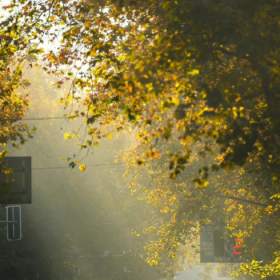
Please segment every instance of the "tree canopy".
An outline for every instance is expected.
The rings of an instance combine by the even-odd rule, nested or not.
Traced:
[[[249,267],[242,267],[246,271],[268,275],[279,274],[278,260],[279,248],[278,236],[279,204],[280,127],[279,122],[279,44],[279,0],[263,1],[184,0],[172,1],[165,0],[111,1],[51,1],[31,2],[14,0],[8,9],[23,8],[2,23],[2,33],[12,39],[5,42],[23,57],[30,55],[42,56],[47,74],[65,74],[56,84],[58,90],[66,80],[72,79],[71,92],[60,101],[68,106],[75,100],[86,110],[76,112],[68,117],[82,116],[85,120],[88,137],[80,148],[87,149],[97,145],[100,137],[111,138],[113,134],[101,131],[100,126],[110,124],[118,131],[133,127],[146,150],[134,162],[147,168],[150,158],[157,165],[168,170],[167,178],[154,193],[175,201],[184,215],[193,213],[189,209],[192,199],[194,210],[200,202],[206,207],[194,221],[184,218],[182,224],[172,223],[168,225],[168,233],[182,235],[186,229],[191,229],[190,222],[202,225],[212,219],[212,212],[205,209],[214,209],[218,201],[214,193],[262,203],[266,208],[253,203],[243,206],[239,200],[228,200],[227,210],[237,209],[231,218],[242,217],[242,226],[238,234],[245,238],[244,234],[253,231],[253,226],[262,228],[265,234],[274,234],[272,247],[265,265],[254,263]],[[225,182],[231,181],[237,172],[245,176],[238,181],[242,186],[236,189],[231,183],[224,188]],[[156,142],[167,143],[175,136],[178,149],[172,142],[170,150],[157,147]],[[53,43],[57,48],[51,52],[39,47],[46,41]],[[187,182],[180,186],[174,183],[190,169]],[[180,242],[168,236],[166,243],[174,250]],[[169,187],[181,192],[182,202],[170,191]],[[74,137],[77,133],[65,134],[66,139]],[[224,182],[218,180],[216,176],[223,176]],[[197,153],[197,165],[192,162]],[[219,171],[222,175],[214,175],[212,171]],[[71,68],[67,71],[62,67],[66,65]],[[224,169],[231,173],[224,175]],[[76,166],[74,160],[70,166]],[[209,156],[208,161],[202,159]]]
[[[80,147],[74,142],[64,138],[65,131],[77,130],[83,122],[81,118],[74,122],[59,117],[65,113],[64,109],[58,102],[61,96],[67,94],[67,85],[59,90],[53,89],[50,83],[55,81],[55,77],[46,76],[40,66],[27,69],[23,69],[24,77],[29,79],[30,85],[27,89],[30,93],[28,98],[29,102],[28,112],[24,116],[24,120],[29,126],[36,125],[37,130],[34,139],[25,143],[20,149],[13,148],[12,143],[8,142],[5,148],[9,149],[8,156],[32,156],[32,194],[33,200],[32,205],[22,205],[23,239],[19,242],[6,242],[6,231],[4,227],[0,231],[3,255],[0,267],[0,274],[8,280],[15,280],[21,277],[43,279],[73,279],[75,266],[81,269],[79,279],[129,279],[133,273],[133,279],[146,279],[171,278],[182,265],[183,257],[175,260],[166,258],[164,263],[151,267],[143,261],[145,254],[144,248],[145,244],[155,237],[151,234],[142,234],[141,229],[151,221],[157,219],[157,211],[143,201],[138,203],[121,177],[125,171],[125,166],[113,162],[116,154],[130,143],[119,133],[114,133],[114,139],[101,139],[99,148],[95,147],[94,154],[89,154],[85,161],[97,166],[87,166],[87,172],[82,173],[78,170],[69,170],[61,160],[61,156],[70,155],[77,148],[77,155],[87,155],[87,150],[82,151],[78,154]],[[183,256],[186,252],[186,246],[180,249],[179,255]],[[3,208],[0,212],[1,220],[5,220]],[[105,251],[110,251],[110,256],[102,257]],[[83,131],[79,131],[81,138],[83,138]],[[109,166],[105,163],[114,163]]]

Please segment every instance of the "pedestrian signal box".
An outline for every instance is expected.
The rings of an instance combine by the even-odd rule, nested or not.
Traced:
[[[5,157],[2,161],[0,167],[0,203],[5,205],[14,204],[32,204],[31,171],[31,157]],[[12,170],[12,172],[5,172],[5,170]]]
[[[202,229],[200,237],[200,263],[232,263],[245,262],[246,258],[242,249],[243,245],[239,239],[229,237],[224,235],[225,229],[225,225],[220,224],[218,225],[207,225]]]

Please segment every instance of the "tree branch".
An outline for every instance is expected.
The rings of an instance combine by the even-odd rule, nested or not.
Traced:
[[[217,195],[218,196],[223,197],[229,199],[237,200],[250,203],[253,204],[259,205],[264,207],[268,207],[269,205],[256,202],[250,200],[240,199],[242,198],[237,198],[233,196]]]
[[[246,56],[241,56],[234,52],[229,51],[221,47],[214,47],[211,49],[216,50],[218,50],[222,52],[224,54],[230,55],[232,56],[239,57],[245,59],[249,60],[248,59],[248,57]]]

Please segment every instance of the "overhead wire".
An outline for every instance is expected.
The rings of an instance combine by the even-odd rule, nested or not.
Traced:
[[[17,121],[22,121],[37,120],[43,120],[56,119],[60,119],[69,118],[66,116],[62,117],[54,117],[38,118],[25,118]],[[84,116],[74,116],[74,118],[79,118]],[[0,119],[0,121],[7,121],[8,119],[4,119]],[[18,120],[16,119],[10,119],[8,120]]]
[[[118,165],[125,164],[121,162],[119,163],[109,163],[105,164],[107,163],[103,164],[91,164],[85,166],[107,166]],[[40,168],[41,167],[37,168],[32,168],[32,170],[48,169],[57,169],[68,168],[69,170],[69,167],[44,167]]]
[[[38,118],[26,118],[21,120],[21,121],[36,120],[41,120],[58,119],[63,119],[68,117],[66,116],[62,117],[54,117]],[[104,164],[90,164],[85,166],[107,166],[116,165],[125,164],[123,163],[108,163]],[[32,168],[32,170],[36,170],[49,169],[64,169],[68,168],[69,170],[69,166],[67,167],[52,167]],[[73,116],[76,118],[82,117],[84,116]],[[0,119],[0,121],[5,121],[4,119]]]

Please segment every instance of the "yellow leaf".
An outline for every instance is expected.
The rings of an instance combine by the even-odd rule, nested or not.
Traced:
[[[91,25],[90,24],[89,22],[85,22],[84,25],[85,28],[87,28]]]
[[[206,179],[203,183],[204,187],[207,187],[209,183],[208,179],[207,181]]]
[[[79,170],[82,172],[85,171],[86,167],[87,166],[83,164],[79,166]]]
[[[177,98],[173,97],[172,99],[172,103],[176,104],[174,105],[179,105],[180,104],[180,100]]]
[[[192,76],[197,75],[199,74],[199,70],[197,69],[193,69],[192,71],[188,72],[187,73],[187,74]]]
[[[65,139],[67,139],[71,136],[67,133],[65,133],[64,136]]]
[[[123,174],[123,178],[124,177],[128,174],[129,170],[127,169],[125,173]]]
[[[96,52],[97,51],[93,50],[90,52],[90,56],[95,57],[96,56]]]
[[[133,91],[133,86],[131,85],[128,86],[129,93],[132,93]]]
[[[156,159],[160,157],[160,153],[159,152],[155,152],[153,155],[153,159],[154,158]]]

